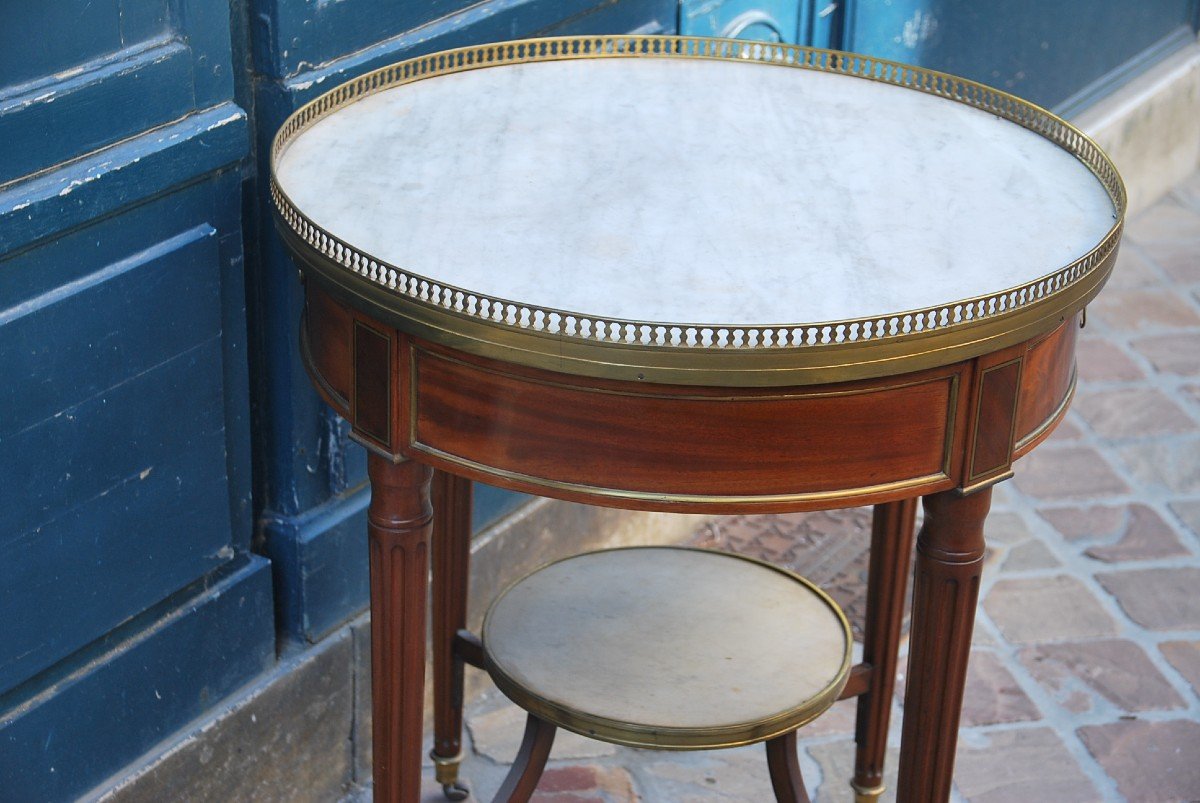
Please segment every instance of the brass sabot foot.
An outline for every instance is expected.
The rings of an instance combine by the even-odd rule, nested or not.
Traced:
[[[851,782],[851,786],[854,791],[855,797],[855,803],[877,803],[887,787],[882,783],[872,787],[863,787]]]
[[[451,801],[463,801],[469,796],[469,789],[465,786],[458,782],[459,769],[463,756],[461,752],[453,756],[448,757],[440,756],[435,752],[431,752],[430,757],[434,763],[436,781],[441,785],[444,796]]]

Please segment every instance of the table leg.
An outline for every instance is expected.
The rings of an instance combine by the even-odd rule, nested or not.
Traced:
[[[411,461],[396,463],[372,453],[368,458],[368,472],[373,492],[368,512],[368,527],[371,603],[374,787],[374,800],[380,803],[416,803],[420,797],[425,655],[426,594],[428,590],[429,542],[433,512],[430,497],[431,468]]]
[[[769,740],[765,744],[767,754],[769,774],[777,803],[810,803],[799,765],[797,741],[797,730],[792,730],[787,733]]]
[[[949,800],[963,693],[984,554],[983,524],[991,503],[990,487],[964,497],[952,490],[923,498],[925,517],[918,538],[906,693],[905,698],[897,800],[930,803]]]
[[[464,800],[468,794],[467,788],[457,782],[462,757],[462,741],[464,682],[464,661],[454,651],[456,633],[467,626],[467,614],[471,527],[472,485],[470,481],[439,470],[433,477],[432,496],[435,513],[432,549],[433,581],[432,614],[432,633],[434,708],[434,745],[430,756],[435,765],[437,780],[449,800]]]
[[[852,783],[857,803],[870,803],[884,792],[883,775],[892,698],[895,684],[897,661],[914,530],[916,498],[878,505],[874,509],[866,608],[863,661],[872,667],[869,690],[858,698],[855,774]]]

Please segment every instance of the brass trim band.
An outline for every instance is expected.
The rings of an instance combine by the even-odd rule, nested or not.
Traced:
[[[409,446],[412,452],[440,459],[460,470],[471,470],[482,476],[506,480],[519,484],[520,491],[553,497],[556,491],[591,497],[594,504],[605,504],[602,500],[621,500],[627,504],[638,503],[665,510],[674,505],[699,506],[725,506],[747,510],[757,507],[796,504],[829,504],[885,495],[900,498],[928,493],[939,487],[952,487],[953,481],[945,472],[941,471],[915,477],[846,489],[801,492],[787,494],[737,495],[696,494],[650,491],[642,491],[584,485],[579,483],[558,481],[490,466],[457,456],[417,441],[412,441]],[[365,440],[356,437],[359,443],[368,444]]]
[[[452,785],[458,781],[459,769],[464,757],[462,750],[450,757],[441,756],[432,750],[428,755],[435,767],[435,780],[441,785]]]
[[[1009,94],[966,79],[872,57],[797,46],[695,37],[651,36],[547,37],[468,47],[422,56],[372,71],[311,101],[288,118],[274,138],[270,187],[278,229],[302,268],[344,301],[403,331],[476,354],[534,367],[594,377],[688,385],[782,386],[862,379],[947,364],[1020,342],[1052,329],[1092,299],[1112,271],[1127,205],[1124,186],[1112,162],[1090,138],[1054,114]],[[340,108],[379,91],[436,76],[508,64],[572,59],[633,57],[726,60],[847,75],[934,95],[992,113],[1034,132],[1076,156],[1100,181],[1114,204],[1114,223],[1103,239],[1082,258],[1027,283],[1001,291],[936,306],[878,316],[822,322],[745,325],[652,322],[606,318],[493,297],[426,278],[357,250],[303,215],[278,184],[274,167],[292,140],[312,124]]]

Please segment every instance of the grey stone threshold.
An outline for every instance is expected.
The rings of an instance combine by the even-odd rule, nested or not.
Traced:
[[[1072,121],[1097,142],[1112,158],[1125,182],[1129,200],[1129,217],[1148,207],[1200,166],[1200,44],[1193,43],[1173,54],[1106,98],[1074,117]]]

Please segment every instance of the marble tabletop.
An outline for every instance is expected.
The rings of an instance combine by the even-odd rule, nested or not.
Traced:
[[[884,315],[988,294],[1037,279],[1083,256],[1105,237],[1118,216],[1103,184],[1072,154],[1032,131],[980,109],[927,94],[850,76],[758,64],[696,59],[610,59],[509,64],[415,81],[356,100],[297,134],[275,162],[277,184],[309,219],[363,253],[416,274],[478,293],[571,312],[653,322],[792,323]]]

